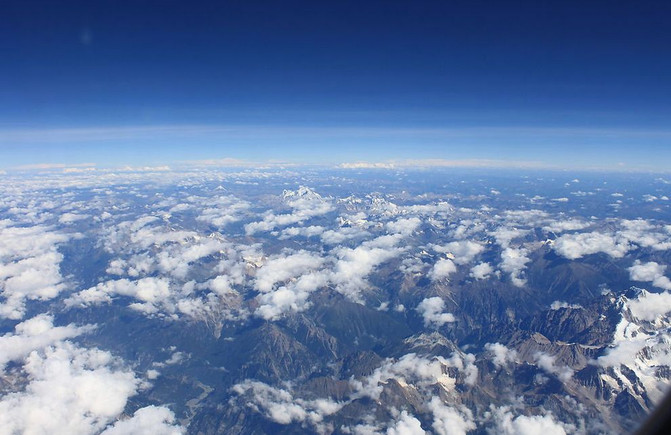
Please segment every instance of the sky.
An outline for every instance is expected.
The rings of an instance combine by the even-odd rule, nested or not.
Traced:
[[[427,163],[671,171],[671,8],[670,2],[570,1],[217,1],[4,1],[0,3],[0,168],[9,170],[49,164],[152,165],[225,161],[331,164],[361,162]]]

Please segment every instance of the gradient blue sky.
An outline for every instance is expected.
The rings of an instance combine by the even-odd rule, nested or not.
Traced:
[[[217,1],[23,1],[0,2],[0,168],[43,163],[95,163],[101,166],[172,164],[179,161],[231,158],[258,161],[278,160],[302,163],[436,159],[523,162],[570,167],[670,170],[671,162],[671,2],[566,1]]]

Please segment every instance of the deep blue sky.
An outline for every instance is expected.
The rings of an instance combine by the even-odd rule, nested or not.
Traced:
[[[176,161],[221,158],[310,162],[376,161],[418,159],[533,161],[564,166],[639,167],[671,170],[671,2],[566,1],[242,1],[0,1],[0,168],[39,163],[162,164]]]

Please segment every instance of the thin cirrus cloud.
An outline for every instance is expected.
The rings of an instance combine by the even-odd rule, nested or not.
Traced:
[[[359,127],[337,126],[301,126],[263,125],[235,125],[167,124],[162,125],[92,127],[68,128],[0,129],[0,144],[12,143],[45,142],[100,141],[149,137],[180,135],[186,136],[216,134],[234,137],[238,135],[249,135],[260,136],[282,134],[299,136],[303,135],[356,136],[376,136],[391,135],[449,137],[496,137],[512,135],[520,137],[551,137],[632,138],[671,139],[671,131],[658,129],[595,128],[555,127],[533,127],[521,126],[499,127],[486,126],[472,127],[425,128],[409,127]]]
[[[664,169],[663,162],[668,160],[660,146],[671,140],[671,130],[658,129],[513,126],[503,127],[494,126],[466,127],[273,125],[268,123],[258,125],[194,124],[176,124],[63,128],[0,128],[0,145],[5,162],[16,162],[12,167],[34,165],[35,150],[47,150],[52,154],[72,158],[72,149],[85,149],[88,160],[105,161],[109,153],[105,146],[123,147],[129,153],[118,164],[137,164],[158,156],[167,161],[203,162],[220,160],[222,151],[229,156],[222,162],[229,164],[253,160],[265,161],[281,158],[288,162],[311,163],[323,162],[338,163],[345,161],[344,168],[390,168],[396,166],[438,166],[535,167],[542,168],[575,166],[575,162],[556,150],[559,145],[583,153],[584,167],[615,167],[621,161],[630,161],[626,168],[638,167]],[[602,152],[606,146],[610,151],[608,158],[617,160],[604,162]],[[652,151],[656,152],[656,158],[652,159]],[[500,157],[503,150],[506,158]]]

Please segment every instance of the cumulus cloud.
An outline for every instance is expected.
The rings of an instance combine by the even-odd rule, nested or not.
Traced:
[[[8,333],[0,337],[0,372],[9,361],[18,361],[24,358],[33,351],[40,349],[68,338],[72,338],[92,330],[94,326],[90,325],[79,327],[73,324],[57,327],[53,325],[53,317],[46,314],[41,314],[16,325],[14,333]]]
[[[270,231],[280,226],[284,226],[303,222],[311,218],[329,213],[334,210],[333,204],[310,188],[301,185],[297,191],[284,191],[282,196],[285,203],[293,209],[292,213],[284,214],[277,214],[272,211],[266,213],[263,220],[249,223],[245,225],[245,230],[248,235],[252,235],[258,232]]]
[[[642,263],[637,259],[633,266],[629,267],[630,279],[634,281],[638,281],[651,282],[653,286],[667,290],[671,290],[671,280],[667,277],[663,275],[667,267],[666,265],[662,265],[655,262]]]
[[[641,320],[652,321],[659,317],[671,312],[671,293],[666,292],[662,293],[656,293],[642,292],[638,297],[628,302],[628,305],[631,312],[636,318]]]
[[[112,260],[106,270],[108,274],[129,277],[120,280],[103,282],[94,287],[76,293],[65,301],[71,308],[111,302],[116,295],[129,296],[137,300],[128,307],[152,316],[168,316],[175,318],[183,313],[191,320],[204,322],[214,336],[218,337],[225,322],[242,320],[250,315],[243,306],[244,300],[237,290],[242,288],[250,275],[264,264],[264,257],[259,245],[236,244],[228,241],[218,233],[211,233],[207,238],[194,231],[175,230],[159,222],[158,217],[152,215],[121,222],[109,228],[103,239],[105,250],[118,256]],[[189,196],[186,200],[193,204],[190,208],[197,208],[205,202],[205,198]],[[240,204],[229,196],[212,201],[220,207],[229,203]],[[177,201],[169,198],[162,202],[161,207],[169,207]],[[218,222],[208,222],[214,226]]]
[[[349,379],[353,391],[347,401],[337,402],[330,399],[320,398],[308,400],[297,397],[289,390],[270,386],[264,383],[252,380],[247,380],[234,386],[232,390],[250,408],[279,424],[299,424],[304,428],[310,428],[318,433],[332,431],[332,425],[326,422],[326,417],[335,414],[347,404],[361,397],[379,398],[385,385],[392,379],[404,386],[411,385],[427,393],[436,385],[447,391],[453,389],[457,379],[450,376],[448,368],[453,367],[466,373],[467,379],[477,375],[477,369],[474,364],[475,356],[455,354],[449,359],[441,357],[424,357],[410,352],[398,359],[388,358],[367,377]],[[451,407],[443,403],[437,396],[422,405],[434,415],[433,427],[436,433],[442,434],[459,427],[469,430],[474,427],[471,412],[464,407]],[[374,419],[365,419],[367,423],[345,428],[349,433],[360,434],[402,434],[425,433],[417,419],[406,411],[398,411],[392,408],[393,419],[387,423],[373,422]]]
[[[461,241],[454,241],[441,246],[435,245],[434,244],[433,249],[442,253],[449,253],[453,258],[454,263],[461,265],[467,264],[473,261],[476,256],[483,252],[485,248],[482,244],[466,240]]]
[[[61,214],[59,218],[59,223],[64,224],[69,224],[82,220],[89,218],[89,216],[85,214],[82,214],[66,212],[66,213]]]
[[[509,247],[503,250],[501,253],[502,262],[500,266],[501,270],[510,273],[512,283],[516,286],[522,287],[526,284],[526,280],[522,277],[522,273],[526,268],[526,263],[532,261],[527,256],[529,251],[523,247],[518,249]]]
[[[69,236],[53,231],[45,226],[18,227],[3,225],[0,229],[0,307],[0,316],[12,319],[20,319],[24,316],[26,308],[26,301],[35,300],[47,300],[55,298],[65,287],[60,271],[60,263],[64,257],[57,249],[58,245],[69,240]]]
[[[413,233],[421,224],[421,220],[415,216],[410,218],[402,218],[395,221],[389,222],[386,225],[387,229],[392,233],[398,233],[407,236]]]
[[[340,248],[335,251],[337,258],[331,279],[336,286],[336,290],[353,300],[357,302],[361,301],[361,291],[369,286],[365,279],[376,267],[400,254],[403,250],[395,246],[401,241],[399,235],[388,235],[364,242],[355,248]]]
[[[562,301],[558,301],[558,300],[551,303],[550,308],[552,310],[557,310],[562,308],[577,309],[583,309],[582,305],[576,304],[569,304],[568,302]]]
[[[303,311],[309,307],[308,299],[311,293],[318,289],[327,285],[328,281],[328,275],[324,273],[315,272],[317,273],[308,273],[301,276],[288,284],[268,293],[262,294],[257,297],[259,304],[255,314],[268,320],[274,320],[280,317],[284,313],[288,311],[298,312]]]
[[[358,238],[362,238],[366,237],[370,235],[370,233],[360,228],[356,227],[341,227],[334,230],[330,229],[325,231],[321,234],[321,241],[326,245],[337,245],[347,240]]]
[[[181,230],[172,230],[154,226],[148,227],[147,224],[156,220],[156,216],[148,216],[146,221],[142,217],[134,222],[124,222],[113,228],[109,232],[106,238],[105,243],[106,248],[111,252],[119,251],[123,252],[127,251],[128,247],[146,250],[152,247],[157,247],[171,243],[183,243],[197,236],[196,232]]]
[[[554,241],[553,248],[558,254],[570,259],[576,259],[600,252],[606,253],[614,258],[620,258],[637,246],[658,250],[666,250],[671,249],[671,238],[668,232],[648,221],[642,219],[630,220],[624,219],[618,222],[620,228],[610,232],[593,232],[562,235]]]
[[[561,232],[581,230],[586,228],[590,226],[590,224],[577,219],[569,219],[565,220],[561,220],[553,221],[542,228],[546,231],[557,233]]]
[[[402,206],[398,207],[398,212],[403,213],[415,214],[422,216],[436,215],[439,217],[444,217],[448,214],[454,211],[454,207],[446,201],[441,201],[436,203],[422,204],[418,204]]]
[[[496,427],[497,433],[508,435],[535,435],[539,434],[550,435],[566,435],[566,431],[561,423],[557,422],[550,413],[543,415],[530,415],[532,416],[522,415],[514,416],[509,407],[502,407],[494,410],[493,415]]]
[[[444,279],[448,277],[457,270],[456,265],[449,259],[439,259],[434,265],[428,275],[431,280],[435,281]]]
[[[637,244],[642,247],[646,247],[655,250],[666,250],[671,249],[671,235],[669,234],[668,227],[664,228],[656,225],[646,220],[641,219],[629,220],[624,219],[620,221],[621,229],[616,232],[616,236],[622,240]]]
[[[256,272],[255,288],[262,293],[257,298],[259,305],[256,311],[257,316],[270,320],[278,319],[285,311],[303,311],[309,307],[308,299],[311,293],[321,287],[326,286],[329,282],[330,272],[320,270],[324,264],[324,258],[306,251],[299,251],[288,255],[279,255],[267,260]],[[278,283],[282,284],[277,288]]]
[[[443,311],[445,307],[445,302],[439,297],[424,298],[417,306],[417,310],[423,317],[425,326],[438,328],[446,323],[451,323],[456,320],[453,314],[444,312]]]
[[[387,429],[386,435],[425,435],[426,433],[422,428],[419,420],[404,410],[398,416],[392,424]]]
[[[202,210],[200,215],[197,218],[198,221],[206,222],[217,228],[223,228],[230,224],[241,220],[244,215],[251,206],[248,202],[239,199],[233,196],[219,196],[212,198],[207,198],[208,206]]]
[[[499,368],[507,365],[516,361],[518,356],[517,351],[508,348],[504,345],[500,343],[486,343],[485,348],[492,356],[492,362]]]
[[[175,417],[173,412],[167,408],[155,406],[147,406],[136,411],[132,417],[127,419],[118,421],[112,426],[102,432],[101,435],[124,435],[128,434],[139,435],[179,435],[185,433],[185,429],[175,424]]]
[[[597,359],[597,363],[603,367],[618,367],[622,364],[630,364],[636,361],[638,355],[641,350],[648,345],[653,337],[645,333],[640,326],[628,321],[623,316],[616,329],[613,340],[606,353]]]
[[[506,227],[500,227],[495,230],[489,233],[494,236],[498,244],[503,248],[508,248],[513,240],[523,236],[529,233],[529,231],[522,229]]]
[[[9,392],[0,398],[0,426],[9,433],[91,434],[97,433],[116,420],[123,411],[129,398],[135,394],[140,384],[140,379],[136,378],[133,372],[123,368],[122,362],[107,352],[96,349],[83,349],[69,342],[58,342],[39,351],[34,350],[26,358],[22,369],[27,381],[22,390]]]
[[[272,290],[276,283],[285,281],[298,276],[308,271],[320,268],[325,260],[318,255],[305,251],[300,251],[287,255],[279,255],[269,259],[256,272],[255,288],[261,292],[268,292]]]
[[[351,379],[350,383],[355,391],[352,398],[363,397],[370,397],[377,400],[382,392],[384,384],[390,379],[395,379],[402,384],[412,384],[420,388],[424,388],[437,384],[448,390],[453,389],[456,380],[447,373],[447,367],[465,368],[463,362],[457,355],[450,360],[437,356],[432,358],[420,356],[414,353],[409,353],[396,360],[391,358],[387,359],[370,375],[361,379]]]
[[[246,319],[249,315],[247,311],[242,305],[242,297],[238,292],[234,291],[220,294],[216,293],[208,293],[201,297],[185,297],[176,302],[176,306],[177,310],[192,320],[203,322],[206,327],[213,335],[216,339],[220,337],[222,329],[226,321],[238,321]]]
[[[432,426],[436,434],[441,435],[464,435],[476,428],[472,413],[469,409],[463,406],[457,408],[444,404],[439,397],[435,396],[428,402],[428,409],[433,413],[433,421]]]
[[[173,246],[160,252],[156,256],[156,263],[158,270],[165,274],[169,274],[179,278],[184,279],[189,271],[191,264],[196,262],[204,258],[219,253],[226,245],[220,240],[210,238],[202,240],[198,237],[192,244],[182,244]]]
[[[79,292],[74,294],[64,301],[67,307],[83,307],[111,302],[112,296],[119,295],[131,297],[139,301],[129,305],[129,307],[147,314],[152,314],[157,312],[160,306],[164,307],[169,311],[173,311],[173,304],[171,300],[170,281],[164,278],[148,277],[135,281],[131,281],[127,279],[113,280],[100,283],[96,286]]]
[[[399,269],[402,273],[407,274],[413,274],[418,275],[422,273],[425,269],[425,265],[421,258],[415,257],[410,257],[402,260]]]
[[[564,382],[568,381],[573,375],[573,370],[569,367],[566,366],[562,367],[556,365],[556,358],[553,356],[542,352],[538,352],[533,356],[538,366],[547,372],[555,375]]]
[[[485,279],[494,272],[493,268],[489,263],[483,262],[476,265],[471,268],[470,276],[478,280]]]
[[[317,236],[321,236],[326,230],[326,228],[322,226],[314,226],[302,227],[290,227],[283,230],[282,231],[279,237],[281,240],[290,238],[300,236],[308,238]]]
[[[275,423],[285,425],[293,423],[299,423],[311,427],[319,433],[324,432],[327,427],[323,422],[324,418],[335,413],[341,409],[344,404],[321,398],[313,400],[307,400],[294,397],[290,391],[273,387],[258,381],[246,380],[232,387],[233,392],[246,398],[246,405]]]
[[[560,255],[568,259],[574,260],[589,255],[601,252],[605,253],[614,258],[621,258],[627,253],[631,246],[626,242],[620,242],[613,236],[608,234],[597,232],[589,233],[565,234],[556,239],[553,244],[553,249]]]
[[[122,276],[138,277],[156,272],[170,275],[183,280],[191,269],[192,264],[210,256],[218,255],[230,246],[222,238],[214,236],[208,237],[203,237],[193,231],[173,230],[164,227],[148,225],[157,221],[157,216],[145,216],[132,221],[122,222],[107,229],[103,241],[106,250],[121,257],[111,261],[107,273]]]

